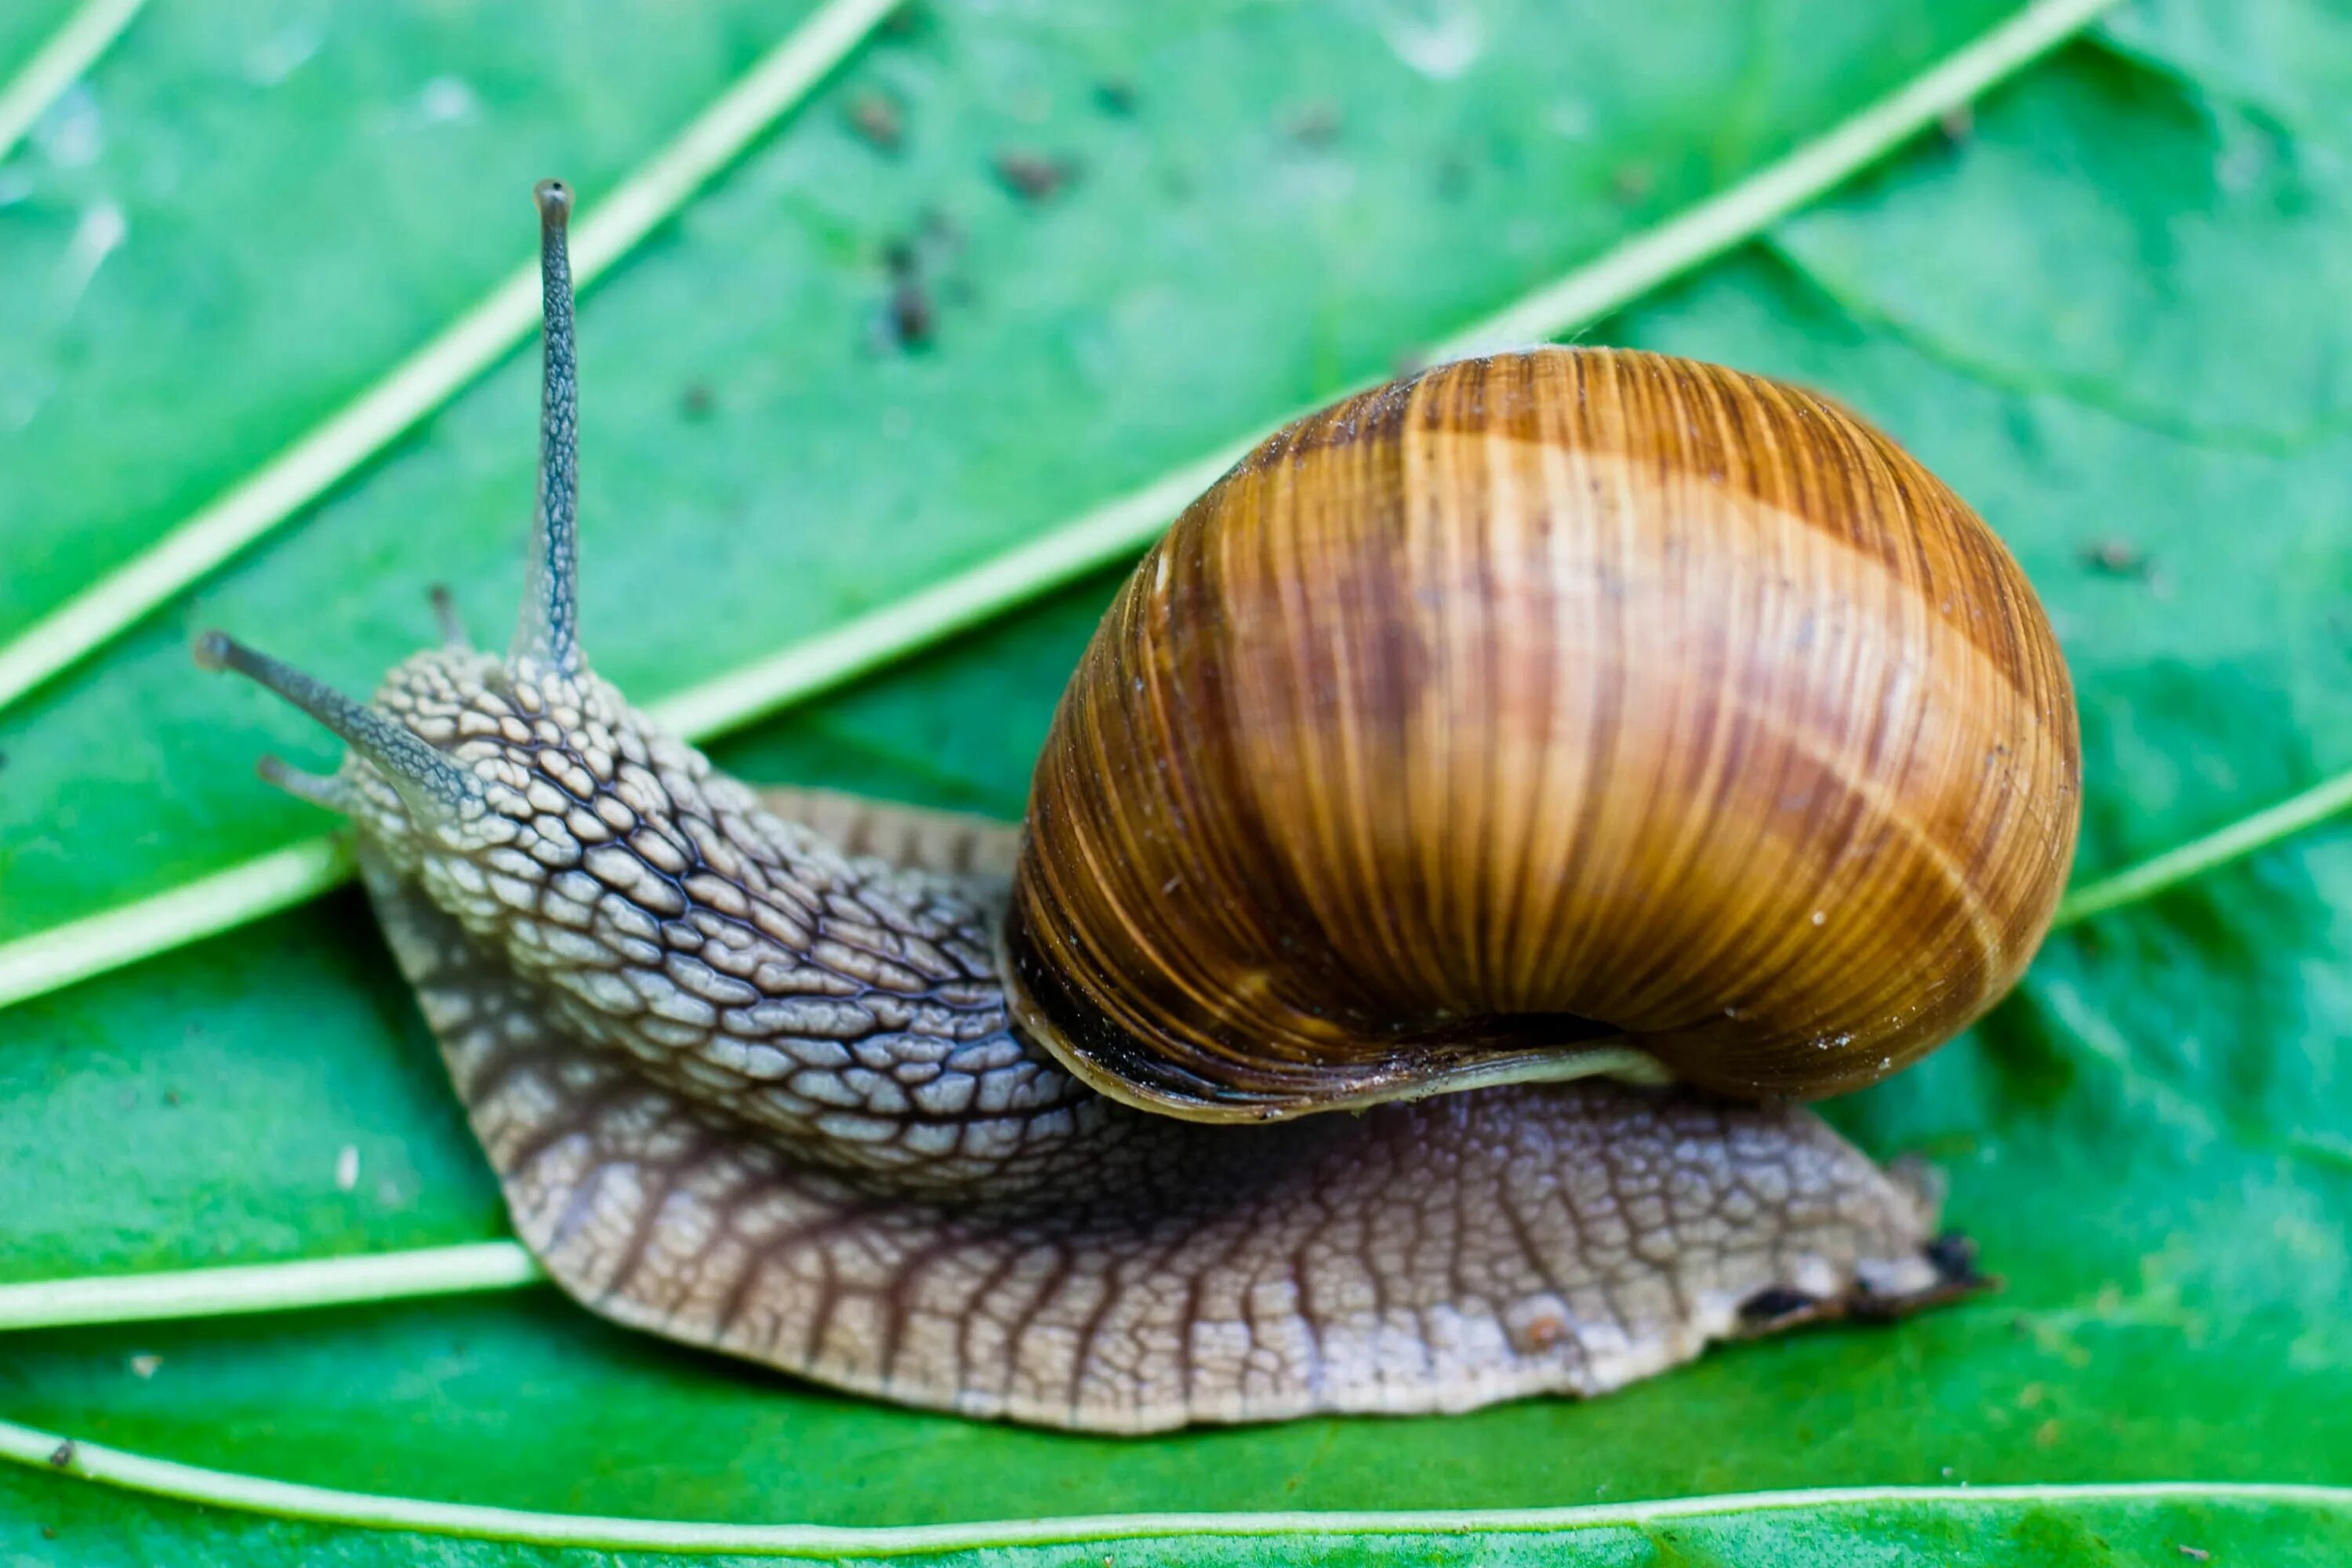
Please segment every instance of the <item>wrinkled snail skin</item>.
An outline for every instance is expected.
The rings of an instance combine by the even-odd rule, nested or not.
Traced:
[[[1935,1194],[1908,1170],[1882,1171],[1802,1108],[1589,1078],[1402,1098],[1404,1069],[1452,1089],[1578,1054],[1623,1073],[1685,1048],[1644,1013],[1561,1002],[1536,972],[1612,939],[1641,963],[1622,997],[1649,999],[1712,958],[1780,1030],[1854,1004],[1775,1002],[1828,934],[1810,922],[1764,942],[1696,920],[1624,931],[1635,897],[1582,914],[1521,858],[1562,838],[1589,879],[1665,869],[1676,893],[1721,901],[1727,850],[1777,879],[1829,843],[1835,861],[1797,890],[1907,953],[1887,923],[1910,921],[1936,973],[1845,987],[1922,1034],[1975,1015],[2020,964],[2048,910],[2020,868],[2065,859],[2074,801],[2020,798],[2073,774],[2063,682],[2030,597],[1998,547],[1815,599],[1824,668],[1912,661],[1868,690],[1887,721],[1802,711],[1789,741],[1768,719],[1776,626],[1753,584],[1714,585],[1697,662],[1753,644],[1716,728],[1635,711],[1660,695],[1622,662],[1609,766],[1655,763],[1685,733],[1714,761],[1643,776],[1637,795],[1695,780],[1765,826],[1711,837],[1702,818],[1611,815],[1597,767],[1470,731],[1476,763],[1420,758],[1426,722],[1354,725],[1337,711],[1365,698],[1465,727],[1548,712],[1558,740],[1590,741],[1558,697],[1577,659],[1538,678],[1495,667],[1538,623],[1584,626],[1588,651],[1651,634],[1607,607],[1648,592],[1629,554],[1592,562],[1617,580],[1561,612],[1573,556],[1526,542],[1637,529],[1631,492],[1673,470],[1656,456],[1614,467],[1520,428],[1569,397],[1600,421],[1688,416],[1661,388],[1713,389],[1722,420],[1831,417],[1802,395],[1680,362],[1560,351],[1443,369],[1280,435],[1192,510],[1121,597],[1065,701],[1025,828],[802,790],[755,793],[636,710],[582,658],[574,609],[569,320],[551,282],[549,407],[539,544],[514,649],[502,657],[452,643],[404,660],[362,705],[214,633],[198,658],[249,674],[320,718],[350,745],[331,778],[267,765],[276,782],[351,817],[367,889],[527,1244],[563,1289],[614,1321],[920,1407],[1116,1433],[1339,1411],[1442,1412],[1536,1393],[1598,1394],[1692,1357],[1709,1342],[1822,1317],[1896,1315],[1972,1289],[1966,1248],[1937,1239]],[[1100,1007],[1097,969],[1148,946],[1178,967],[1137,993],[1198,1034],[1164,1081],[1231,1100],[1245,1121],[1338,1102],[1370,1108],[1264,1127],[1166,1115],[1102,1093],[1101,1014],[1021,1024],[1038,1006]],[[1943,705],[1973,680],[2012,707],[1980,789],[1860,791],[1832,763],[1925,735],[1934,780],[1991,731],[1961,726]],[[1195,949],[1169,940],[1139,887],[1171,864],[1272,910]],[[1532,501],[1534,475],[1554,484],[1509,524],[1522,555],[1504,572],[1473,562],[1480,532],[1412,521],[1420,487],[1442,481],[1497,512]],[[1063,822],[1110,803],[1084,787],[1160,771],[1125,836]],[[1356,1029],[1330,1057],[1337,1090],[1296,1093],[1318,1005]],[[1157,763],[1123,752],[1129,695],[1179,737]],[[1328,661],[1312,679],[1278,667],[1237,614]],[[1273,605],[1307,544],[1336,543],[1335,574]],[[1342,500],[1304,505],[1317,451],[1355,475]],[[1872,497],[1911,479],[1874,436],[1860,449]],[[1694,586],[1716,583],[1704,528],[1666,554]],[[1285,821],[1279,741],[1260,726],[1292,722],[1300,802]],[[1391,842],[1450,816],[1475,853]],[[565,192],[541,187],[551,279],[559,279]],[[1807,788],[1844,829],[1817,840],[1791,827]],[[1433,944],[1354,972],[1370,932]],[[1402,488],[1390,525],[1349,523],[1351,501]],[[1856,605],[1929,632],[1892,654]],[[1039,984],[1040,952],[1074,952],[1084,986]],[[1825,570],[1784,519],[1785,578]],[[1445,599],[1465,587],[1498,597],[1489,631]],[[1107,936],[1064,924],[1090,897],[1123,922]],[[1279,959],[1339,984],[1307,1004]],[[1261,939],[1254,968],[1219,977],[1205,967]],[[1379,792],[1395,811],[1351,822],[1340,804]],[[1204,804],[1210,784],[1255,792],[1244,808]],[[1524,785],[1538,798],[1471,802],[1461,791]],[[1247,502],[1287,521],[1256,528],[1225,515]],[[1727,466],[1724,494],[1764,493],[1761,482]],[[1399,550],[1429,586],[1398,597]],[[1528,551],[1549,562],[1550,587],[1527,588]],[[1852,535],[1849,553],[1887,559],[1885,539]],[[1982,658],[1942,661],[1946,629]],[[1264,1024],[1263,1063],[1232,1047]]]
[[[1275,435],[1185,513],[1126,584],[1072,681],[1037,767],[1007,947],[1019,1018],[1100,1090],[1180,1116],[1270,1116],[1421,1092],[1448,1074],[1560,1071],[1579,1037],[1643,1052],[1679,1080],[1744,1097],[1829,1095],[1874,1082],[1949,1037],[2011,988],[2048,926],[2072,859],[2080,757],[2070,685],[2051,626],[2016,563],[1973,512],[1893,442],[1828,400],[1757,376],[1647,353],[1554,349],[1451,364],[1352,398]]]

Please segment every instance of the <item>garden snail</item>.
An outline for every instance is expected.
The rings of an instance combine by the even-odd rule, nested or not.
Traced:
[[[1533,1392],[1598,1393],[1693,1356],[1709,1341],[1817,1317],[1897,1314],[1969,1288],[1967,1248],[1939,1239],[1926,1184],[1873,1164],[1792,1100],[1869,1083],[1952,1035],[2009,988],[2049,923],[2076,833],[2079,757],[2069,684],[2053,634],[2022,574],[1975,515],[1886,437],[1824,399],[1751,375],[1641,353],[1555,348],[1440,366],[1291,424],[1189,508],[1119,594],[1060,704],[1022,829],[804,790],[755,794],[635,711],[582,659],[575,608],[575,405],[564,186],[541,184],[547,368],[537,548],[512,651],[474,651],[456,626],[360,704],[214,632],[196,650],[293,700],[349,743],[336,774],[264,773],[352,820],[366,885],[529,1246],[572,1295],[620,1321],[910,1405],[1112,1432],[1333,1411],[1452,1411]]]

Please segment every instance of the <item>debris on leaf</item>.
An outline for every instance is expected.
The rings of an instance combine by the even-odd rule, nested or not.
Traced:
[[[1337,138],[1343,123],[1337,105],[1319,100],[1304,107],[1292,115],[1286,125],[1286,132],[1291,140],[1306,146],[1318,147],[1328,145]]]
[[[877,150],[886,153],[896,153],[902,145],[905,127],[902,111],[892,100],[881,92],[870,90],[860,94],[851,100],[845,111],[849,125],[855,133]]]
[[[894,242],[886,252],[885,260],[893,283],[887,309],[887,327],[889,339],[902,348],[920,347],[933,341],[937,312],[923,278],[921,262],[915,247],[905,242]]]
[[[1053,199],[1064,190],[1076,176],[1076,167],[1070,162],[1024,151],[1011,150],[999,152],[994,163],[995,172],[1007,187],[1026,202],[1040,203]]]
[[[2080,559],[2085,566],[2107,575],[2145,579],[2149,574],[2150,563],[2133,542],[2124,537],[2109,535],[2087,543],[2080,552]]]

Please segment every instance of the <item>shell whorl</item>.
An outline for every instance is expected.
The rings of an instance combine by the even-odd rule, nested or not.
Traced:
[[[2070,686],[2055,637],[2022,572],[1976,514],[1891,440],[1832,402],[1770,380],[1646,353],[1552,349],[1451,364],[1346,401],[1272,436],[1187,511],[1118,595],[1066,691],[1038,766],[1004,951],[1019,1018],[1091,1084],[1131,1102],[1199,1118],[1278,1116],[1549,1071],[1544,1063],[1600,1039],[1633,1047],[1685,1081],[1741,1096],[1821,1096],[1873,1082],[1957,1033],[2013,984],[2048,925],[2071,858],[2078,814],[2079,749]]]

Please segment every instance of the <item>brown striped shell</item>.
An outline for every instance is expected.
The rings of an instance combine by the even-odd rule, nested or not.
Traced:
[[[1661,1065],[1675,1079],[1740,1096],[1822,1096],[1869,1084],[1949,1038],[2013,984],[2049,924],[2071,858],[2079,814],[2079,746],[2068,676],[2047,617],[2015,562],[1976,514],[1886,436],[1815,394],[1712,365],[1640,353],[1558,349],[1449,364],[1349,399],[1276,434],[1184,512],[1111,607],[1065,695],[1036,773],[1003,952],[1019,1020],[1090,1084],[1129,1103],[1200,1119],[1276,1117],[1497,1081]]]

